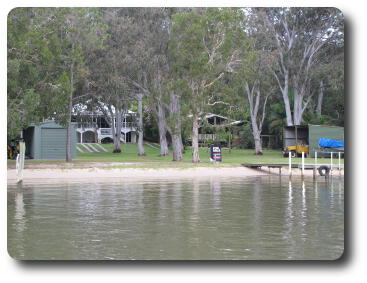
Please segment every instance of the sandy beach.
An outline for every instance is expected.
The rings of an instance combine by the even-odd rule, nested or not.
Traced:
[[[78,168],[73,169],[57,168],[40,168],[24,169],[23,176],[23,183],[42,183],[79,182],[92,181],[112,180],[110,178],[135,180],[140,179],[173,179],[202,178],[215,177],[232,178],[270,175],[279,175],[279,169],[253,169],[242,167],[220,167],[216,168],[208,167],[186,168],[163,168],[159,169],[153,168],[108,168],[93,167],[89,168]],[[15,184],[17,181],[16,169],[7,169],[7,178],[8,184]],[[301,170],[297,169],[292,169],[292,175],[296,176],[301,174]],[[288,169],[282,169],[281,175],[289,175]],[[306,170],[304,175],[312,176],[313,170]],[[339,175],[337,169],[334,174]]]
[[[23,183],[32,182],[49,182],[76,181],[76,182],[81,181],[117,178],[122,179],[177,179],[196,178],[219,177],[238,177],[262,175],[266,175],[268,173],[263,171],[245,168],[236,167],[230,168],[208,168],[204,167],[194,168],[166,168],[162,169],[142,168],[108,168],[110,169],[94,167],[95,168],[69,169],[24,169],[23,176]],[[17,178],[15,169],[8,169],[8,177],[7,175],[8,184],[16,183]]]

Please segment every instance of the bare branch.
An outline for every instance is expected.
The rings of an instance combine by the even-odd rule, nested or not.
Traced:
[[[268,93],[265,97],[263,105],[262,114],[261,120],[259,124],[259,129],[261,133],[262,130],[263,123],[265,119],[265,118],[267,101],[271,94],[272,93]]]
[[[272,71],[274,76],[275,77],[280,89],[281,89],[282,92],[284,92],[284,89],[281,84],[278,76],[274,70]]]
[[[204,90],[205,89],[213,85],[214,83],[222,78],[224,74],[224,72],[223,72],[211,82],[207,84],[203,85]]]
[[[128,77],[122,77],[130,83],[135,87],[139,89],[146,94],[150,93],[149,92],[149,90],[141,85],[141,84],[132,79]]]
[[[207,105],[212,106],[219,104],[224,105],[231,106],[231,104],[223,101],[216,101],[212,103],[208,103]]]

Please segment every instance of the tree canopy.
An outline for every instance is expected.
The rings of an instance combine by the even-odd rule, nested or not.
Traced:
[[[110,118],[132,107],[140,110],[137,123],[142,144],[144,126],[142,110],[149,111],[156,122],[162,157],[168,154],[168,135],[174,151],[173,160],[180,160],[184,143],[189,139],[193,149],[193,162],[199,162],[198,147],[198,135],[206,114],[214,113],[245,121],[244,132],[251,124],[252,140],[257,153],[261,152],[261,133],[265,131],[270,134],[279,135],[283,126],[306,123],[344,125],[344,26],[342,13],[335,8],[16,8],[8,15],[8,51],[7,136],[9,140],[17,136],[20,130],[43,119],[52,118],[65,125],[70,126],[73,105],[78,104],[109,105],[112,112],[105,115]],[[113,127],[118,135],[121,121],[117,120]],[[144,153],[142,146],[138,152]],[[118,153],[119,144],[115,148]]]

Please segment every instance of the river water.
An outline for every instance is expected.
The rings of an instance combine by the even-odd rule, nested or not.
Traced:
[[[290,183],[287,177],[264,176],[227,179],[215,178],[166,181],[149,180],[129,182],[118,180],[103,182],[25,185],[21,186],[8,186],[8,252],[15,259],[66,260],[70,259],[87,260],[131,259],[222,260],[229,259],[250,260],[307,259],[333,260],[340,257],[344,249],[344,178],[335,177],[327,180],[321,177],[315,182],[312,178],[303,180],[294,178]]]

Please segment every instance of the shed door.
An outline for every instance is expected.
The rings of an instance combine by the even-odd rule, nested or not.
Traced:
[[[66,129],[58,128],[41,128],[41,159],[64,159],[66,155]]]

